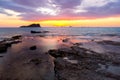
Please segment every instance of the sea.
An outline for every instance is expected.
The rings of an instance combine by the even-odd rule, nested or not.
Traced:
[[[120,36],[120,27],[58,27],[60,28],[56,27],[44,27],[40,28],[0,28],[0,41],[6,38],[9,38],[16,35],[28,35],[32,34],[30,32],[31,30],[38,31],[48,31],[50,32],[45,35],[49,36],[54,36],[52,35],[56,36],[60,36],[58,35],[63,36]]]

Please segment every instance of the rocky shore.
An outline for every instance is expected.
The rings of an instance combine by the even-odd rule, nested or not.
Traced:
[[[73,40],[73,38],[61,36],[36,36],[30,37],[28,36],[18,35],[12,37],[8,39],[6,39],[0,42],[0,54],[7,54],[4,56],[0,57],[1,62],[0,63],[0,80],[120,80],[120,53],[112,52],[109,51],[109,47],[114,46],[112,47],[118,48],[120,47],[119,42],[109,41],[110,40],[102,41],[97,41],[93,40],[84,42],[80,42],[76,40]],[[97,50],[99,49],[100,51],[102,46],[105,50],[106,51],[102,53]],[[93,48],[97,46],[97,49]],[[91,46],[92,43],[92,48]]]
[[[4,39],[4,40],[0,42],[0,53],[7,52],[8,47],[11,47],[12,44],[16,44],[21,42],[21,40],[22,36],[20,35],[16,35],[18,36],[14,36],[10,38]]]
[[[86,49],[75,46],[72,46],[72,47],[68,49],[70,50],[64,49],[54,50],[50,50],[49,53],[51,55],[55,58],[54,62],[55,64],[55,68],[56,80],[119,80],[120,75],[119,74],[115,74],[111,72],[107,71],[107,68],[108,70],[110,66],[117,66],[119,71],[120,67],[120,60],[118,59],[119,60],[113,59],[116,57],[112,55],[100,54],[97,53]]]

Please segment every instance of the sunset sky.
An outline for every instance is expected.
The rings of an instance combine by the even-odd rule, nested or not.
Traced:
[[[84,27],[120,27],[120,0],[0,0],[0,27],[18,27],[22,25],[27,25],[33,23],[39,23],[44,27],[50,27],[48,26],[55,27],[67,26]]]

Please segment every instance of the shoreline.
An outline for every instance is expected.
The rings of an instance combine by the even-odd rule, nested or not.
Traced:
[[[5,80],[10,79],[15,80],[13,79],[24,80],[28,79],[37,80],[86,80],[119,80],[120,75],[118,74],[120,70],[120,61],[119,56],[120,58],[119,50],[116,54],[115,51],[118,50],[120,46],[117,42],[106,40],[101,40],[101,43],[100,41],[95,39],[93,40],[86,40],[81,38],[79,39],[75,38],[77,37],[67,36],[41,36],[37,35],[35,36],[31,36],[17,35],[19,36],[15,36],[10,39],[6,40],[5,45],[7,41],[8,42],[7,46],[9,46],[7,49],[6,53],[2,53],[7,55],[5,55],[1,57],[0,58],[4,58],[0,64],[0,80]],[[116,50],[110,53],[110,51],[113,47],[113,49],[115,48]],[[113,68],[113,71],[109,70]],[[95,77],[91,75],[95,75],[97,77]],[[103,51],[103,52],[100,51],[104,50]]]

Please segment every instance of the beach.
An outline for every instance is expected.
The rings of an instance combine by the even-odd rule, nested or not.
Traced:
[[[13,29],[6,29],[8,30],[2,29],[1,31],[0,40],[0,80],[119,80],[120,78],[120,28],[40,28],[38,29],[32,28],[24,29],[17,28]],[[31,30],[39,31],[43,31],[40,33],[30,33]],[[6,31],[9,30],[9,32],[3,33],[2,34],[2,30],[4,32]]]

